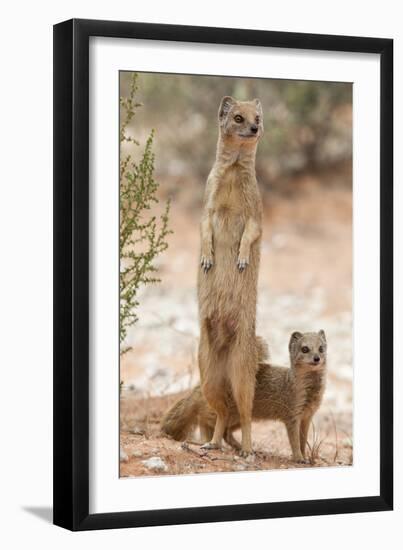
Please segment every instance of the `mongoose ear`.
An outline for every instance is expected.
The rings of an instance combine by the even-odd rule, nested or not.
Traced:
[[[224,96],[221,101],[219,109],[218,114],[219,119],[221,120],[226,117],[230,109],[236,102],[236,100],[230,96]]]
[[[292,352],[296,343],[303,337],[303,334],[300,332],[296,331],[291,334],[291,335],[289,343],[289,351]]]
[[[256,98],[253,100],[256,106],[257,110],[261,113],[262,113],[262,106],[260,100],[257,98]]]
[[[326,336],[324,330],[321,329],[318,333],[320,337],[321,337],[324,342],[328,341],[326,340]]]

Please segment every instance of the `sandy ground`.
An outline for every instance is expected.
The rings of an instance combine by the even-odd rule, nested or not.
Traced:
[[[286,193],[274,201],[266,201],[263,234],[257,321],[258,331],[269,343],[272,362],[288,365],[287,345],[290,332],[325,329],[328,341],[328,381],[323,404],[315,419],[315,431],[310,432],[312,466],[345,466],[352,463],[352,368],[351,253],[351,189],[347,186],[330,184],[318,190],[318,180],[311,176],[292,183],[299,185],[300,192],[290,200]],[[121,358],[121,378],[123,385],[121,400],[121,476],[130,476],[299,467],[289,460],[289,447],[284,427],[280,423],[264,422],[253,424],[254,446],[257,452],[255,462],[250,464],[240,459],[229,448],[222,452],[204,452],[196,445],[185,446],[159,435],[159,420],[170,404],[199,381],[197,363],[198,327],[196,293],[196,271],[198,267],[198,230],[199,210],[192,206],[192,196],[181,193],[181,201],[172,201],[171,226],[174,232],[170,237],[169,248],[158,261],[162,283],[142,289],[140,297],[139,322],[130,330],[126,343],[133,348]],[[146,461],[154,457],[159,458],[156,463]]]
[[[309,461],[308,465],[296,464],[291,460],[285,427],[281,423],[266,421],[253,424],[253,437],[255,456],[253,462],[239,457],[237,453],[227,446],[221,451],[205,451],[193,440],[183,443],[166,438],[160,434],[159,423],[161,416],[168,406],[184,393],[169,396],[161,398],[156,397],[145,399],[132,398],[129,391],[122,399],[121,410],[122,425],[121,444],[124,454],[120,469],[121,477],[147,475],[167,475],[231,471],[264,470],[282,468],[299,468],[332,466],[336,467],[352,465],[353,456],[351,430],[351,416],[347,413],[334,414],[323,412],[316,415],[314,426],[310,433],[310,446],[307,453]],[[234,434],[240,441],[240,431]],[[161,459],[156,464],[154,458]]]

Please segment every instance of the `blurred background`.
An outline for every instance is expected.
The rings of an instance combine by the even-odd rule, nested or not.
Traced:
[[[288,339],[293,330],[306,331],[324,329],[328,336],[329,374],[325,399],[317,420],[319,440],[323,437],[321,454],[327,457],[322,465],[352,463],[352,160],[352,84],[338,83],[139,73],[137,99],[141,104],[127,130],[141,145],[134,148],[130,142],[122,144],[121,154],[140,158],[149,133],[154,129],[155,177],[159,184],[158,202],[149,214],[159,215],[170,198],[168,249],[156,259],[160,283],[142,287],[139,292],[138,321],[129,330],[124,344],[132,348],[121,357],[121,442],[129,460],[121,463],[121,476],[151,474],[141,459],[156,448],[167,464],[169,473],[188,472],[173,448],[163,451],[160,447],[168,444],[157,436],[159,418],[169,404],[198,381],[197,352],[199,330],[197,314],[196,285],[199,251],[199,226],[205,182],[214,161],[217,138],[217,111],[222,96],[229,95],[241,100],[259,98],[263,107],[265,131],[257,150],[257,177],[264,204],[264,221],[257,315],[258,333],[267,339],[273,363],[288,365]],[[282,427],[260,425],[254,429],[255,447],[270,451],[271,461],[262,467],[282,467],[289,448]],[[122,72],[120,76],[120,96],[127,97],[133,73]],[[209,471],[201,464],[190,466],[190,472]],[[273,462],[273,456],[283,456],[281,463]],[[233,469],[228,465],[219,464],[221,469]],[[131,452],[141,453],[136,459]]]

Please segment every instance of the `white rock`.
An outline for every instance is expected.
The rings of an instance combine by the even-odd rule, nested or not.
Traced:
[[[142,456],[143,455],[142,451],[138,450],[134,450],[131,454],[132,457],[136,457],[137,458]]]
[[[128,456],[122,447],[120,447],[120,462],[128,462],[129,459]]]
[[[164,461],[159,457],[154,456],[146,460],[143,460],[142,463],[149,469],[157,471],[167,471],[168,467]]]

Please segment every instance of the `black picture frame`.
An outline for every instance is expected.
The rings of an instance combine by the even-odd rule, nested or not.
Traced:
[[[73,19],[54,26],[54,524],[72,530],[84,530],[224,521],[391,510],[393,506],[393,39],[370,38],[232,29]],[[380,492],[374,496],[320,500],[282,502],[94,514],[89,513],[89,205],[89,38],[93,36],[188,42],[368,53],[381,54],[380,181],[380,237],[381,247],[380,270]]]

